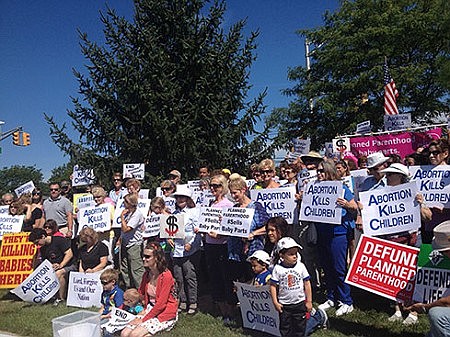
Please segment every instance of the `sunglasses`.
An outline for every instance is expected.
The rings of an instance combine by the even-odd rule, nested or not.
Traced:
[[[215,189],[222,187],[222,184],[210,184],[210,188],[211,187]]]
[[[50,191],[58,191],[61,189],[57,188],[50,188]]]
[[[19,208],[18,207],[13,205],[10,205],[10,208],[15,209]]]
[[[113,281],[111,280],[107,281],[105,280],[101,280],[101,284],[104,285],[106,285],[110,283],[111,282]]]
[[[263,174],[270,174],[274,171],[272,170],[261,170],[260,173]]]
[[[169,191],[173,188],[164,187],[166,188],[161,188],[162,191]]]
[[[41,195],[41,192],[33,192],[32,195]]]
[[[441,151],[437,150],[433,151],[430,151],[429,155],[437,156],[438,155],[442,153]]]
[[[317,169],[316,173],[317,171],[318,175],[320,173],[321,174],[325,173],[325,170],[323,169]]]
[[[51,226],[43,226],[44,229],[51,229]]]
[[[102,196],[93,196],[94,199],[98,199],[102,198]]]
[[[145,259],[149,259],[153,257],[154,256],[150,255],[143,254],[143,258]]]

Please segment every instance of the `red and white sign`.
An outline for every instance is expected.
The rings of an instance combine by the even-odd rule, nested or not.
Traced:
[[[395,301],[403,303],[410,303],[414,290],[419,249],[389,241],[362,235],[346,278],[347,283]]]

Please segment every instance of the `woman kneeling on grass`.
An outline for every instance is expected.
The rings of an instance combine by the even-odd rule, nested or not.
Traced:
[[[174,278],[171,273],[167,268],[164,252],[159,244],[151,242],[147,244],[143,252],[143,263],[146,270],[144,274],[139,288],[139,292],[144,298],[144,305],[147,309],[139,315],[121,332],[121,337],[141,337],[153,335],[160,331],[169,330],[174,326],[177,320],[177,316],[178,302],[176,296],[176,290]]]

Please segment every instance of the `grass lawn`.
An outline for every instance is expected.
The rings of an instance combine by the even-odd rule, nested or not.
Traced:
[[[353,312],[343,317],[335,317],[333,309],[329,311],[330,328],[325,330],[318,330],[312,335],[317,337],[324,336],[337,337],[350,336],[381,337],[398,337],[402,336],[421,337],[428,331],[429,326],[427,316],[421,315],[418,324],[407,328],[398,323],[392,323],[387,320],[392,311],[387,300],[358,289],[353,288],[353,294],[356,308]],[[55,307],[50,304],[42,305],[33,305],[19,301],[11,300],[7,290],[0,290],[0,330],[14,333],[24,336],[52,337],[52,319],[81,309],[71,308],[62,305]],[[160,335],[171,337],[178,337],[229,336],[233,337],[246,336],[260,337],[266,335],[259,332],[241,328],[238,326],[231,328],[224,326],[221,319],[206,313],[208,305],[200,303],[200,312],[194,316],[181,315],[175,328],[171,331]],[[202,296],[203,302],[208,302],[206,296]]]

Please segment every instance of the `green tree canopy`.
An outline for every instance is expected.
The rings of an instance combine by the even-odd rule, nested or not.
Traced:
[[[32,166],[22,166],[16,165],[9,167],[3,167],[0,171],[0,181],[2,182],[0,188],[0,193],[3,194],[9,192],[14,194],[14,190],[20,186],[30,181],[33,181],[34,185],[39,188],[45,193],[49,190],[46,184],[43,180],[43,175],[40,169]]]
[[[245,21],[239,21],[225,31],[223,17],[226,9],[224,3],[199,0],[134,0],[135,10],[133,23],[119,16],[111,9],[101,16],[106,42],[105,47],[89,40],[87,35],[80,32],[82,52],[88,61],[87,74],[77,71],[73,71],[79,83],[79,97],[73,98],[74,109],[67,112],[75,129],[79,134],[79,139],[70,139],[65,130],[66,125],[58,126],[52,118],[46,115],[54,142],[78,164],[95,169],[95,174],[109,178],[112,171],[121,170],[123,163],[145,163],[149,179],[159,179],[175,168],[192,177],[197,173],[197,163],[207,161],[214,167],[242,168],[253,160],[258,160],[266,151],[265,132],[256,133],[255,126],[265,108],[263,101],[265,91],[251,101],[247,97],[249,87],[249,68],[255,59],[255,43],[258,33],[253,31],[248,38],[243,36]],[[253,141],[248,140],[251,134]]]
[[[410,112],[414,122],[426,123],[438,114],[448,112],[448,91],[449,87],[444,78],[448,77],[449,43],[449,2],[444,0],[355,0],[342,2],[339,11],[324,14],[324,25],[313,30],[300,30],[299,34],[311,41],[313,49],[310,53],[312,64],[309,72],[303,65],[289,70],[288,78],[296,84],[284,93],[294,98],[289,107],[276,109],[267,121],[268,127],[279,126],[279,135],[276,141],[281,144],[293,137],[302,136],[311,136],[312,144],[316,148],[332,138],[337,134],[353,133],[357,124],[370,119],[375,130],[382,127],[384,114],[383,105],[383,63],[387,57],[391,74],[400,93],[397,103],[401,112]],[[310,107],[310,98],[314,104],[313,112]]]

